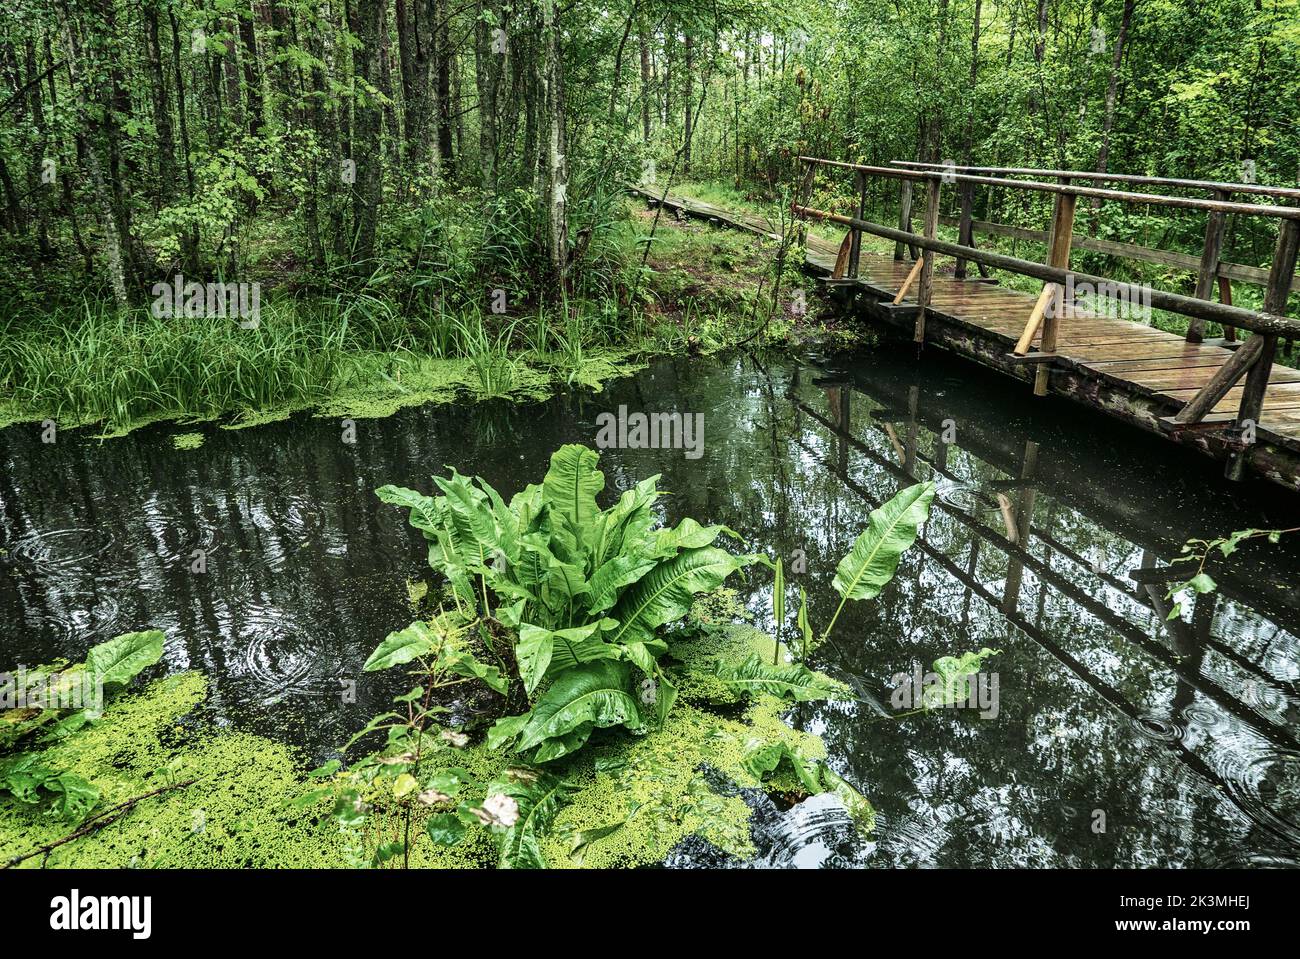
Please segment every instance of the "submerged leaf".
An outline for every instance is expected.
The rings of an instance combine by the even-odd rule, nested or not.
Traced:
[[[965,652],[960,657],[948,656],[934,660],[932,667],[940,682],[927,686],[922,690],[921,706],[928,709],[937,708],[968,700],[970,696],[970,678],[981,671],[986,660],[1003,651],[984,647],[977,652]]]
[[[821,766],[821,777],[824,788],[836,796],[845,806],[859,833],[865,835],[873,831],[875,827],[875,811],[869,800],[857,789],[823,762]]]

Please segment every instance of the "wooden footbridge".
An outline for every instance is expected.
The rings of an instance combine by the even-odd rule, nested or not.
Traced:
[[[1300,321],[1286,317],[1300,242],[1300,189],[1070,171],[900,163],[884,168],[802,156],[806,172],[794,215],[845,226],[846,234],[838,246],[808,235],[805,264],[848,309],[905,331],[920,346],[931,343],[1033,384],[1034,395],[1059,394],[1224,461],[1229,479],[1255,474],[1300,490],[1300,371],[1273,363],[1281,344],[1300,340]],[[1206,216],[1204,251],[1200,257],[1074,234],[1075,209],[1080,198],[1092,203],[1146,204],[1153,207],[1198,211]],[[1194,296],[1074,271],[1069,267],[1072,248],[1197,271]],[[1054,199],[1050,223],[1043,233],[973,219],[973,195],[978,187],[1048,194]],[[1221,257],[1228,217],[1267,217],[1279,226],[1273,260],[1268,269],[1225,262]],[[767,220],[643,188],[638,193],[679,211],[775,238],[779,231]],[[817,175],[853,175],[857,201],[854,213],[834,213],[807,205]],[[896,229],[865,220],[870,179],[900,181],[900,217]],[[1035,262],[975,247],[975,233],[1042,242],[1048,251],[1045,262]],[[1231,280],[1263,287],[1262,309],[1253,311],[1231,303]],[[988,274],[999,269],[1042,282],[1037,294],[1006,289]],[[1151,308],[1187,317],[1186,336],[1151,326]],[[941,217],[942,190],[951,185],[958,193],[959,217]],[[894,242],[893,256],[863,250],[863,233]],[[921,231],[912,230],[913,191],[918,185],[925,195]],[[1080,185],[1080,181],[1169,190],[1163,193]],[[940,223],[957,227],[958,243],[938,238]],[[1223,336],[1206,340],[1207,322],[1222,327]],[[953,261],[951,273],[935,268],[941,257]]]

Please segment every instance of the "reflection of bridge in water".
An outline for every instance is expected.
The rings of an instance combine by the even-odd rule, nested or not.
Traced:
[[[889,497],[894,487],[872,490],[856,476],[864,465],[906,484],[929,478],[942,488],[916,550],[962,587],[961,621],[969,624],[972,601],[985,603],[1136,728],[1166,742],[1170,756],[1208,786],[1229,799],[1248,818],[1290,844],[1300,839],[1287,815],[1260,815],[1258,803],[1244,800],[1242,785],[1220,771],[1239,764],[1213,755],[1216,750],[1238,750],[1247,741],[1274,756],[1300,757],[1293,722],[1296,681],[1270,671],[1215,630],[1227,607],[1260,606],[1255,563],[1213,569],[1220,590],[1183,601],[1191,615],[1169,619],[1168,583],[1183,580],[1163,561],[1177,554],[1180,543],[1133,507],[1130,496],[1109,496],[1071,466],[1069,453],[1017,434],[963,422],[954,430],[950,413],[916,384],[877,375],[815,379],[827,399],[820,409],[800,396],[798,373],[786,396],[796,411],[824,429],[836,448],[829,454],[800,434],[797,445],[872,510]],[[1071,650],[1071,632],[1043,627],[1047,607],[1064,603],[1070,616],[1086,615],[1100,624],[1112,643],[1121,641],[1171,681],[1166,720],[1088,662],[1087,650]],[[1136,549],[1120,559],[1087,557],[1064,541],[1070,531],[1057,529],[1064,520],[1093,526],[1092,532],[1124,537]],[[1212,706],[1232,728],[1195,745],[1184,740],[1178,725],[1187,710]],[[1294,586],[1285,586],[1266,597],[1279,639],[1300,622],[1300,602]],[[949,463],[950,457],[969,454],[1005,476],[974,489]],[[1035,509],[1040,483],[1048,487],[1052,501],[1046,519]],[[964,557],[954,545],[951,529],[968,535]],[[942,442],[945,429],[956,433],[955,443]],[[1218,659],[1216,669],[1204,669],[1207,655]],[[876,432],[883,442],[867,443],[868,430]],[[1090,576],[1102,595],[1098,596],[1085,585]],[[980,575],[991,565],[1001,576]]]

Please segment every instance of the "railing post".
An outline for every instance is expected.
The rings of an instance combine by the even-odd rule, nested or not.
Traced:
[[[921,345],[924,341],[926,311],[932,295],[933,267],[935,256],[932,250],[922,251],[921,268],[917,295],[918,309],[914,331],[914,342]],[[924,237],[928,240],[934,240],[937,235],[940,199],[940,180],[936,177],[927,180],[927,202],[923,232]]]
[[[851,240],[847,276],[851,278],[857,278],[859,274],[859,263],[861,248],[861,231],[855,227],[851,231]],[[858,200],[856,214],[856,219],[861,220],[865,219],[867,192],[867,179],[864,173],[858,169],[855,173],[855,183],[858,193]]]
[[[1225,233],[1226,215],[1220,211],[1212,211],[1208,214],[1202,257],[1200,262],[1195,296],[1200,299],[1210,300],[1218,270]],[[1203,341],[1204,320],[1199,318],[1190,318],[1186,341],[1192,343],[1199,343]],[[1229,193],[1217,189],[1213,191],[1215,200],[1225,201],[1229,199]]]
[[[1047,264],[1068,271],[1077,197],[1074,193],[1059,193],[1056,198]],[[1054,293],[1047,293],[1048,299],[1044,311],[1040,351],[1048,354],[1055,353],[1059,317],[1066,308],[1065,291],[1062,289]],[[1034,396],[1046,396],[1050,370],[1050,364],[1038,364],[1035,373]],[[1048,284],[1045,291],[1050,289],[1054,284]],[[1068,179],[1062,183],[1068,185]]]
[[[911,179],[903,178],[900,182],[900,200],[899,231],[911,232],[913,187]],[[905,244],[901,241],[895,243],[894,260],[900,260],[904,259]],[[917,251],[913,249],[911,252],[914,260],[917,255]]]
[[[1293,219],[1280,220],[1278,237],[1262,309],[1267,314],[1281,315],[1285,313],[1300,248],[1300,221]],[[1263,352],[1248,371],[1235,423],[1234,434],[1239,437],[1252,433],[1259,425],[1278,340],[1277,335],[1263,335]],[[1244,476],[1249,456],[1249,445],[1230,454],[1225,472],[1228,479],[1239,480]]]
[[[964,181],[959,189],[960,210],[959,221],[958,244],[965,246],[973,246],[973,223],[972,219],[974,184]],[[966,260],[959,257],[956,261],[954,275],[956,279],[965,279],[967,274]]]
[[[1225,276],[1218,276],[1219,302],[1230,307],[1233,302],[1230,279]],[[1235,327],[1224,325],[1224,339],[1225,343],[1235,343],[1237,340],[1237,332]]]

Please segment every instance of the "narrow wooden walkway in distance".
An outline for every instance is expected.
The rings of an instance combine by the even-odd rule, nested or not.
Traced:
[[[1079,309],[1058,320],[1056,357],[1063,363],[1168,404],[1171,413],[1181,409],[1231,356],[1232,350],[1216,345],[1188,343],[1183,337],[1130,320],[1093,314]],[[1034,307],[1035,295],[971,279],[961,280],[935,272],[930,311],[1006,343],[1006,352],[1011,353]],[[1273,365],[1258,430],[1293,448],[1300,448],[1300,371],[1279,365]],[[671,193],[665,201],[669,208],[773,238],[779,235],[762,216],[729,210]],[[857,280],[894,296],[905,281],[913,262],[862,250]],[[809,234],[806,245],[808,266],[821,275],[831,275],[839,246]],[[1244,386],[1237,385],[1216,404],[1207,420],[1231,419],[1239,407]],[[663,194],[642,188],[636,192],[655,203]],[[916,304],[911,290],[901,303]]]

